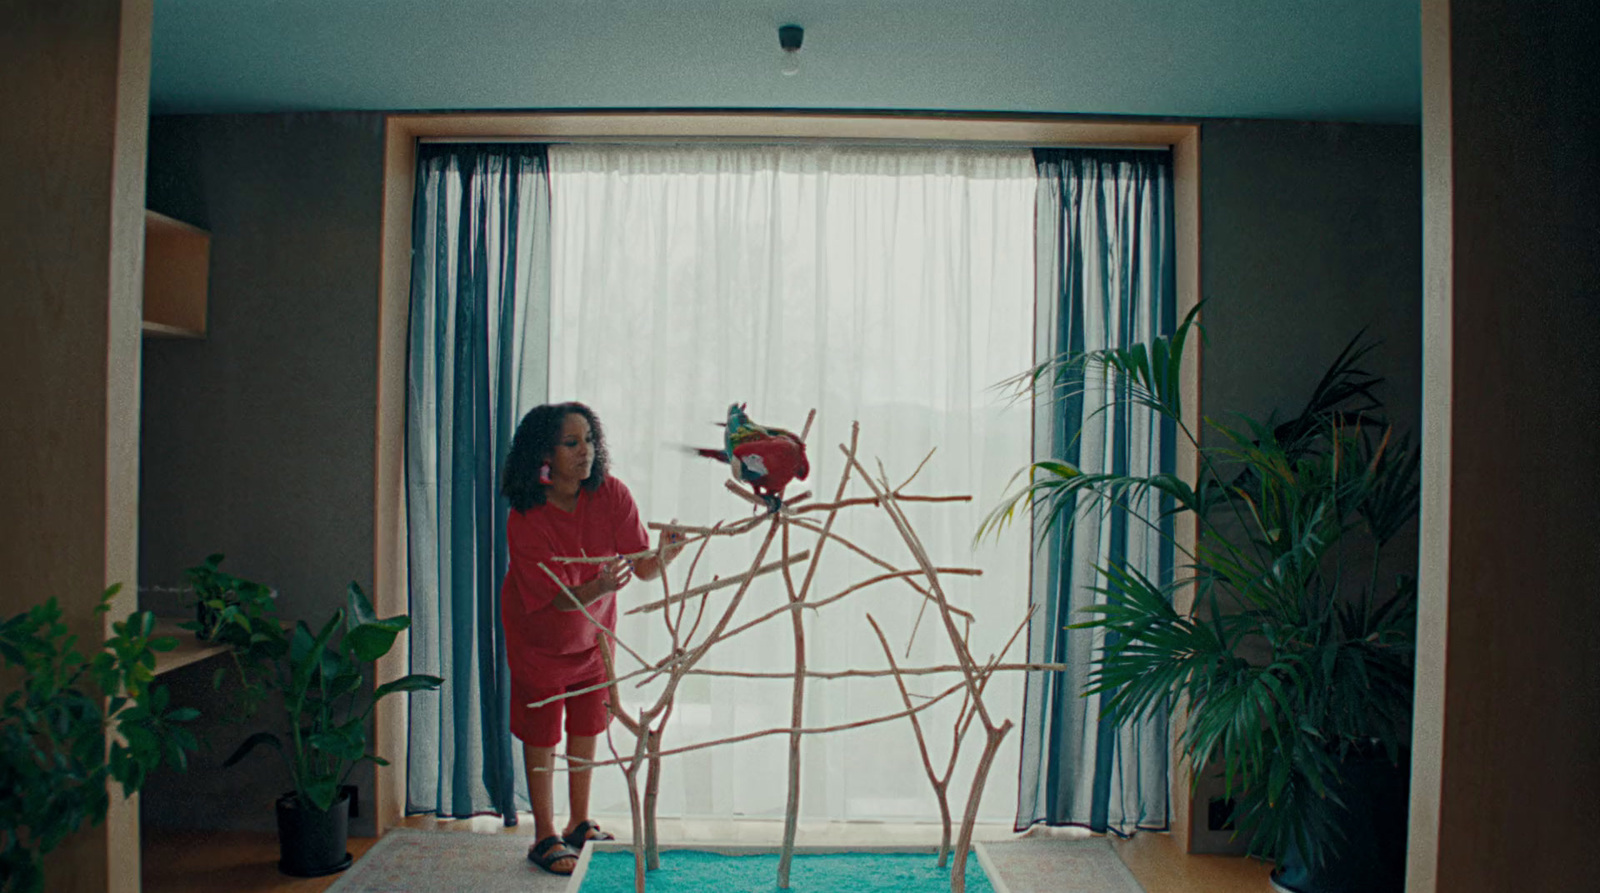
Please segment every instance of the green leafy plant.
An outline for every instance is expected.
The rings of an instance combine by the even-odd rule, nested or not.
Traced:
[[[9,674],[20,672],[20,683],[7,693],[0,708],[0,891],[38,891],[45,888],[41,858],[82,826],[103,823],[110,803],[109,783],[121,784],[125,797],[134,794],[163,759],[179,770],[187,767],[187,754],[198,747],[194,735],[179,725],[199,715],[192,707],[171,707],[166,687],[155,685],[155,652],[173,650],[178,640],[154,635],[155,616],[139,611],[112,625],[113,633],[91,657],[80,651],[55,598],[0,623],[0,655]],[[95,613],[107,613],[119,585],[104,591]],[[117,733],[108,748],[108,728]]]
[[[201,640],[236,644],[240,636],[248,636],[252,626],[275,614],[274,593],[269,587],[219,570],[225,555],[218,553],[207,556],[199,565],[186,569],[184,573],[190,583],[197,620],[179,625],[194,632]],[[229,637],[236,641],[225,641]]]
[[[1178,744],[1191,767],[1221,766],[1241,830],[1252,832],[1251,851],[1278,861],[1293,850],[1314,867],[1337,855],[1346,818],[1340,785],[1347,759],[1382,754],[1397,763],[1410,740],[1416,591],[1413,576],[1382,577],[1385,555],[1407,547],[1401,536],[1418,510],[1418,449],[1381,420],[1382,406],[1373,391],[1382,380],[1359,367],[1374,346],[1358,334],[1334,360],[1301,413],[1284,421],[1241,418],[1233,426],[1208,419],[1216,443],[1204,446],[1183,415],[1178,388],[1184,345],[1197,327],[1192,311],[1172,334],[1146,345],[1065,355],[1040,365],[1014,382],[1026,394],[1043,385],[1046,393],[1065,399],[1104,388],[1106,403],[1143,406],[1164,419],[1199,452],[1201,472],[1192,484],[1173,474],[1125,475],[1089,471],[1052,459],[1026,467],[1026,479],[987,517],[979,536],[997,531],[1031,507],[1047,528],[1097,513],[1118,512],[1168,538],[1187,564],[1174,580],[1160,583],[1121,561],[1098,568],[1104,602],[1073,628],[1101,629],[1106,644],[1095,660],[1088,694],[1105,694],[1104,716],[1128,724],[1183,703],[1187,717]],[[1198,541],[1190,550],[1163,531],[1161,519],[1186,514],[1198,520]],[[1189,588],[1193,607],[1177,610],[1174,596]]]
[[[268,660],[271,687],[282,693],[290,727],[287,743],[277,733],[266,731],[253,734],[224,762],[231,767],[259,745],[268,744],[283,756],[294,780],[296,797],[302,805],[326,813],[355,766],[365,761],[387,766],[387,761],[370,752],[367,723],[377,702],[390,694],[435,689],[443,682],[440,677],[414,673],[367,690],[363,668],[389,652],[399,633],[411,625],[405,614],[380,620],[360,587],[352,581],[347,590],[347,607],[338,610],[315,634],[303,621],[297,624],[283,652]]]
[[[268,586],[221,571],[219,567],[225,556],[219,553],[207,556],[200,564],[184,571],[192,587],[197,620],[179,625],[194,632],[200,639],[228,646],[232,670],[240,684],[228,719],[239,722],[254,716],[272,689],[273,664],[288,650],[288,638],[277,615],[274,591]],[[229,674],[230,666],[217,668],[213,676],[213,688],[220,690]]]

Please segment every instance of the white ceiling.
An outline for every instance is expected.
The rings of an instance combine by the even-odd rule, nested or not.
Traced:
[[[151,106],[156,113],[253,111],[637,108],[889,109],[1417,122],[1420,108],[1419,0],[685,0],[156,0]],[[776,28],[787,21],[806,27],[801,72],[789,78],[781,74]]]

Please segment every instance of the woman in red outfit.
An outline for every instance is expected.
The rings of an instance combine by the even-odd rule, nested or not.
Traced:
[[[594,759],[597,738],[609,721],[605,687],[530,709],[529,703],[605,682],[606,673],[600,647],[609,647],[594,622],[616,629],[615,593],[634,577],[656,579],[681,546],[669,547],[660,557],[626,558],[649,549],[648,537],[629,489],[609,474],[603,430],[593,411],[579,402],[535,407],[520,422],[508,455],[503,490],[512,508],[508,521],[509,569],[502,588],[501,609],[512,679],[510,729],[522,742],[537,842],[529,848],[528,859],[551,873],[571,874],[578,852],[587,840],[612,838],[588,817],[591,771],[574,769]],[[559,836],[554,823],[552,770],[566,716],[570,818]],[[605,563],[556,562],[557,557],[613,557]]]

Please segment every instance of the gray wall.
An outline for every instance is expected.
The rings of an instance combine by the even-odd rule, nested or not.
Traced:
[[[1397,428],[1417,432],[1420,407],[1421,341],[1421,205],[1420,130],[1411,126],[1316,124],[1250,121],[1205,122],[1201,136],[1201,212],[1203,317],[1208,339],[1203,355],[1202,400],[1207,414],[1297,412],[1328,365],[1363,326],[1382,343],[1364,367],[1389,379],[1381,390]]]
[[[352,579],[370,590],[373,560],[374,415],[383,129],[381,115],[157,117],[150,124],[148,206],[212,232],[208,331],[205,340],[146,340],[144,354],[140,505],[140,582],[144,587],[180,585],[182,570],[213,551],[227,554],[224,569],[278,588],[281,616],[319,624],[343,603],[345,587]],[[230,771],[217,767],[234,743],[257,728],[207,723],[215,751],[201,754],[185,778],[156,778],[144,796],[144,818],[154,826],[273,828],[272,799],[291,785],[281,762],[264,750]],[[173,673],[172,684],[212,715],[222,706],[209,689],[211,674],[223,657]],[[372,771],[365,766],[356,776],[367,804],[353,832],[371,834]],[[170,609],[172,597],[145,592],[146,606]]]
[[[379,116],[337,115],[157,117],[151,124],[150,206],[213,232],[210,332],[206,341],[146,343],[141,570],[144,583],[175,585],[183,568],[213,550],[228,553],[225,569],[280,587],[284,617],[325,617],[340,601],[345,581],[368,582],[372,559],[372,459],[382,148]],[[1394,416],[1412,427],[1418,408],[1420,223],[1418,133],[1413,127],[1216,121],[1202,130],[1202,262],[1209,340],[1203,366],[1206,407],[1258,412],[1297,406],[1339,348],[1364,324],[1388,341],[1374,366],[1389,375]],[[228,773],[215,766],[250,728],[213,726],[218,746],[182,780],[158,779],[146,796],[146,822],[211,827],[268,827],[271,799],[288,785],[282,768],[264,753]],[[174,674],[179,692],[217,706],[208,692],[210,664]],[[367,811],[355,832],[371,828]]]

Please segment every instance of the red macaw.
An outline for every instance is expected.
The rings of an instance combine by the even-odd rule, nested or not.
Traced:
[[[724,449],[693,448],[698,455],[728,463],[738,479],[750,484],[772,512],[781,508],[783,491],[793,479],[804,480],[810,472],[804,442],[790,431],[759,425],[751,421],[745,412],[746,404],[735,403],[729,406]]]

